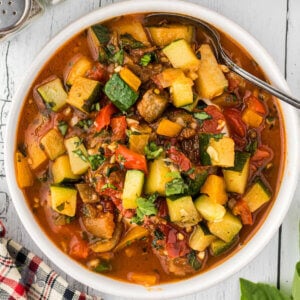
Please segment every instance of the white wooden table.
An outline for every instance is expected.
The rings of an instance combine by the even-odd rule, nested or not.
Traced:
[[[93,295],[100,295],[99,293],[75,281],[47,259],[40,250],[33,242],[23,226],[13,206],[9,196],[4,170],[3,151],[5,140],[4,132],[11,102],[15,93],[29,66],[37,54],[50,38],[73,20],[99,7],[118,1],[104,0],[68,0],[59,5],[47,10],[43,18],[39,19],[32,25],[11,41],[0,43],[0,218],[7,226],[7,235],[30,249],[41,257],[52,267],[76,288]],[[208,7],[226,16],[240,25],[258,39],[261,44],[267,49],[285,75],[293,94],[300,99],[300,0],[253,0],[249,1],[243,0],[193,0],[192,2]],[[217,285],[207,290],[181,298],[186,300],[199,299],[222,299],[226,300],[239,299],[240,295],[239,286],[239,278],[243,277],[253,281],[258,281],[272,284],[290,292],[293,271],[296,261],[299,260],[298,233],[300,210],[300,186],[296,192],[292,205],[283,223],[282,228],[258,256],[238,273]],[[102,294],[105,299],[118,299],[113,296]]]

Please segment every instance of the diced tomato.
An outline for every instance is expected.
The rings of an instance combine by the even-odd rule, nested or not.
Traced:
[[[115,141],[124,141],[126,137],[126,131],[127,125],[126,118],[125,116],[121,116],[119,117],[111,118],[110,125],[112,129],[112,140]]]
[[[147,162],[145,156],[141,154],[139,154],[133,151],[122,145],[118,145],[118,146],[115,152],[117,162],[121,164],[123,164],[126,169],[134,169],[142,171],[146,174],[148,173],[147,164]]]
[[[180,170],[185,172],[189,170],[192,166],[191,162],[181,151],[177,150],[177,148],[173,146],[171,146],[169,150],[168,149],[167,154],[172,161],[177,165],[179,166]]]
[[[256,167],[260,167],[264,166],[273,159],[274,154],[272,150],[272,149],[265,145],[262,145],[257,149],[252,157],[251,156],[250,163],[255,165]]]
[[[189,253],[189,248],[187,244],[186,239],[179,240],[178,237],[178,235],[179,231],[174,228],[171,228],[168,232],[166,242],[166,249],[168,253],[168,256],[171,258],[181,257]]]
[[[229,126],[231,133],[235,133],[236,134],[240,137],[244,137],[246,134],[246,126],[244,122],[242,121],[241,114],[239,110],[234,108],[225,108],[223,112],[224,115],[228,126]]]
[[[98,62],[97,62],[90,71],[89,69],[86,74],[87,78],[101,82],[105,83],[108,79],[109,78],[108,73],[106,69],[103,65]]]
[[[160,198],[157,200],[158,206],[158,214],[157,212],[158,217],[159,217],[163,218],[168,216],[168,208],[167,203],[165,199],[166,198]]]
[[[75,235],[74,234],[71,240],[70,239],[69,248],[69,255],[75,258],[82,259],[83,259],[87,258],[88,254],[89,251],[87,242],[83,240]]]
[[[249,109],[259,114],[264,115],[266,114],[266,108],[264,104],[256,97],[252,95],[245,99],[245,102]]]
[[[101,131],[101,130],[109,125],[111,120],[111,116],[118,111],[116,107],[111,103],[109,103],[100,110],[96,117],[95,121],[94,125],[95,124],[97,131]]]
[[[207,114],[211,116],[211,119],[204,120],[203,123],[201,130],[202,131],[207,133],[211,133],[216,134],[221,132],[224,126],[221,125],[224,124],[225,126],[225,119],[223,113],[214,105],[208,105],[204,110]]]
[[[253,223],[253,221],[252,214],[248,205],[247,202],[241,199],[237,201],[233,209],[233,213],[236,215],[240,215],[243,224],[246,225],[252,225]]]

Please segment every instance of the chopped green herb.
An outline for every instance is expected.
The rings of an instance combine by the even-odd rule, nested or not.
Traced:
[[[65,136],[67,132],[68,128],[68,124],[64,121],[59,121],[58,126],[58,128],[62,135]]]
[[[188,263],[192,266],[194,270],[198,270],[200,269],[202,265],[200,261],[198,259],[195,251],[193,250],[187,255],[188,261]]]
[[[124,57],[124,51],[122,48],[121,50],[117,52],[113,55],[111,59],[112,61],[113,62],[118,64],[119,65],[123,65]]]
[[[248,144],[247,145],[246,144],[245,151],[249,152],[253,155],[256,151],[257,150],[258,144],[257,140],[250,140]]]
[[[78,147],[83,143],[83,139],[81,137],[77,143],[77,141],[74,143],[76,147]]]
[[[149,144],[145,146],[145,154],[148,160],[149,159],[154,159],[159,157],[163,151],[163,148],[158,146],[153,142],[150,142]]]
[[[89,155],[88,157],[89,163],[90,161],[91,168],[93,171],[97,170],[100,166],[105,160],[105,157],[103,155],[99,154],[94,154],[96,155]]]
[[[134,216],[131,220],[132,222],[140,224],[143,220],[145,215],[146,216],[157,215],[157,209],[154,203],[157,197],[157,194],[155,193],[146,198],[141,197],[137,198],[137,203],[136,216]]]
[[[144,44],[141,42],[134,39],[130,34],[126,33],[126,34],[120,36],[120,43],[122,48],[125,47],[129,47],[133,49],[142,48],[144,47]]]
[[[108,28],[100,24],[98,24],[93,26],[92,25],[92,29],[95,34],[97,38],[100,42],[101,44],[105,44],[109,42],[110,38],[110,33]]]
[[[114,45],[110,44],[109,44],[106,46],[107,50],[111,53],[109,54],[114,54],[114,53],[116,49]]]
[[[90,110],[92,111],[90,112],[95,111],[100,111],[100,107],[101,109],[100,104],[98,101],[97,103],[93,103]]]
[[[90,119],[83,119],[79,121],[78,121],[75,126],[81,128],[85,130],[89,130],[88,129],[93,123],[94,122]]]
[[[103,261],[97,265],[94,269],[94,271],[98,272],[99,273],[107,272],[112,270],[112,267],[110,263],[106,261]]]
[[[152,60],[152,53],[147,53],[145,54],[141,57],[140,62],[139,64],[144,67],[148,65]]]
[[[75,216],[71,217],[69,216],[65,216],[65,220],[66,224],[70,224],[71,222],[75,220],[76,217]]]
[[[103,185],[101,189],[102,191],[108,188],[110,188],[116,190],[117,190],[116,186],[112,185],[114,184],[106,183],[108,184]]]
[[[203,111],[204,112],[197,112],[193,114],[195,118],[201,121],[208,120],[208,119],[212,119],[211,115],[210,115]]]
[[[162,248],[162,244],[161,246],[158,242],[159,240],[163,240],[165,236],[163,232],[158,228],[157,227],[154,231],[154,236],[152,242],[152,247],[158,250]]]

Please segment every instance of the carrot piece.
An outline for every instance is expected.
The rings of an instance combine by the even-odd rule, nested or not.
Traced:
[[[163,119],[159,124],[157,130],[157,134],[166,136],[170,137],[174,137],[178,135],[182,129],[183,127],[180,125],[167,119]]]

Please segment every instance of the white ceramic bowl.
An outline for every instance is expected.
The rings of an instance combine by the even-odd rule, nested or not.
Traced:
[[[232,275],[252,260],[265,246],[277,230],[289,208],[297,182],[299,145],[295,137],[299,136],[296,113],[290,106],[283,104],[281,106],[285,124],[286,136],[286,161],[280,189],[276,201],[262,226],[249,242],[239,251],[220,265],[209,271],[189,279],[174,283],[164,284],[150,290],[138,285],[130,284],[113,280],[109,278],[89,271],[71,259],[55,246],[38,225],[34,218],[20,190],[17,185],[14,164],[14,152],[16,148],[16,131],[24,97],[28,92],[34,79],[51,55],[70,38],[87,27],[95,23],[104,21],[123,14],[143,12],[176,12],[200,18],[210,23],[230,35],[248,50],[264,71],[271,83],[284,91],[289,92],[287,84],[273,60],[257,41],[241,28],[229,20],[214,12],[195,4],[180,1],[154,0],[138,0],[123,2],[108,6],[97,10],[71,24],[50,41],[33,63],[30,70],[15,96],[10,112],[10,116],[7,126],[9,130],[6,135],[5,160],[5,167],[10,193],[19,216],[31,237],[46,255],[60,268],[80,282],[93,288],[114,295],[133,298],[154,299],[172,298],[195,292],[209,287]]]

